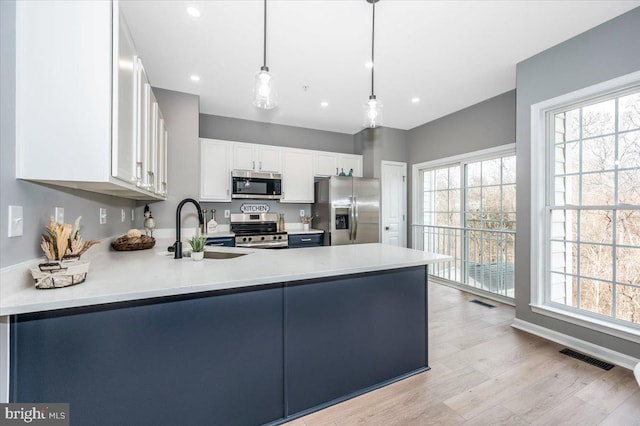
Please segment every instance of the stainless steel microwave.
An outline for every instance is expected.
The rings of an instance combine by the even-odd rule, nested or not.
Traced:
[[[234,170],[232,173],[232,198],[241,199],[282,199],[282,178],[281,174],[275,173],[255,172]]]

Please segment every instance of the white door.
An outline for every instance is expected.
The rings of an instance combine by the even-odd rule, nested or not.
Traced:
[[[406,236],[407,232],[406,223],[406,212],[407,208],[406,204],[407,184],[406,180],[407,164],[402,162],[381,161],[381,242],[384,244],[406,247]]]

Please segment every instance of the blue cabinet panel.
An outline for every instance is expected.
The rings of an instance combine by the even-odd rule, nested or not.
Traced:
[[[288,415],[313,408],[422,368],[427,368],[427,300],[425,267],[414,268],[343,277],[323,282],[285,285],[285,318],[286,336],[285,340],[287,407]]]
[[[312,247],[323,246],[324,233],[312,233],[310,234],[291,234],[288,236],[289,242],[289,248],[295,248]]]
[[[256,291],[217,294],[204,297],[139,304],[118,304],[105,308],[83,308],[40,314],[19,315],[12,323],[11,335],[13,352],[11,359],[12,379],[11,402],[69,402],[72,425],[257,425],[278,419],[284,416],[283,385],[283,290],[280,286]]]
[[[221,246],[234,247],[235,245],[235,238],[233,237],[217,237],[215,238],[207,238],[205,244],[207,246]]]

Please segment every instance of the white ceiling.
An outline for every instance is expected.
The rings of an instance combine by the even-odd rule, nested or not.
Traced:
[[[125,0],[121,5],[153,86],[199,95],[202,113],[354,134],[362,129],[362,105],[370,95],[370,70],[365,68],[365,62],[370,59],[371,5],[364,0],[268,0],[267,64],[275,77],[279,96],[279,107],[270,111],[260,110],[252,105],[253,76],[262,64],[262,0],[173,1]],[[384,105],[384,127],[409,129],[515,88],[516,63],[640,5],[640,1],[431,1],[381,0],[376,4],[375,93]],[[186,13],[186,6],[196,6],[202,13],[196,20]],[[201,76],[199,83],[190,80],[192,73]],[[415,95],[421,99],[417,105],[410,101]],[[330,102],[326,109],[319,106],[322,101]]]

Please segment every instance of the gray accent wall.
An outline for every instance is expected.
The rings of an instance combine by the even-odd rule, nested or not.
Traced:
[[[130,219],[130,210],[135,207],[135,201],[77,190],[59,188],[15,179],[15,161],[16,139],[15,118],[16,30],[15,22],[16,16],[15,0],[1,0],[0,5],[0,50],[2,59],[0,63],[0,247],[0,268],[42,256],[40,245],[41,235],[54,212],[54,207],[65,207],[65,222],[72,223],[77,216],[82,216],[81,231],[84,239],[101,239],[124,233],[134,226]],[[24,236],[7,238],[8,205],[22,206],[24,215],[23,224]],[[107,208],[107,224],[99,226],[99,211],[101,207]],[[121,209],[125,209],[127,218],[124,223],[120,221]],[[70,155],[71,161],[83,161]]]
[[[407,131],[388,127],[380,127],[373,129],[365,129],[353,136],[355,152],[357,154],[363,155],[363,176],[370,177],[381,178],[381,161],[389,161],[408,162]]]
[[[349,134],[261,122],[204,114],[200,114],[200,137],[207,138],[287,147],[354,154],[353,136]]]
[[[640,70],[640,56],[637,51],[640,38],[640,7],[618,17],[517,64],[517,191],[518,231],[516,246],[516,318],[640,359],[640,344],[532,312],[530,307],[531,281],[530,248],[531,226],[530,198],[531,172],[530,150],[531,146],[530,107],[534,104]]]
[[[157,228],[175,228],[176,207],[183,198],[193,198],[197,200],[199,195],[200,170],[199,153],[198,119],[199,111],[199,96],[157,88],[152,88],[167,125],[168,133],[167,160],[168,194],[167,200],[149,203]],[[188,228],[195,228],[198,224],[196,208],[190,204],[183,208],[182,226]],[[138,202],[138,207],[139,216],[143,214],[144,202]]]
[[[515,124],[516,110],[516,91],[512,90],[433,121],[414,128],[407,132],[407,150],[409,182],[408,203],[409,225],[413,224],[412,209],[412,165],[420,163],[514,143],[516,138],[516,128]],[[413,236],[409,226],[409,242]]]

